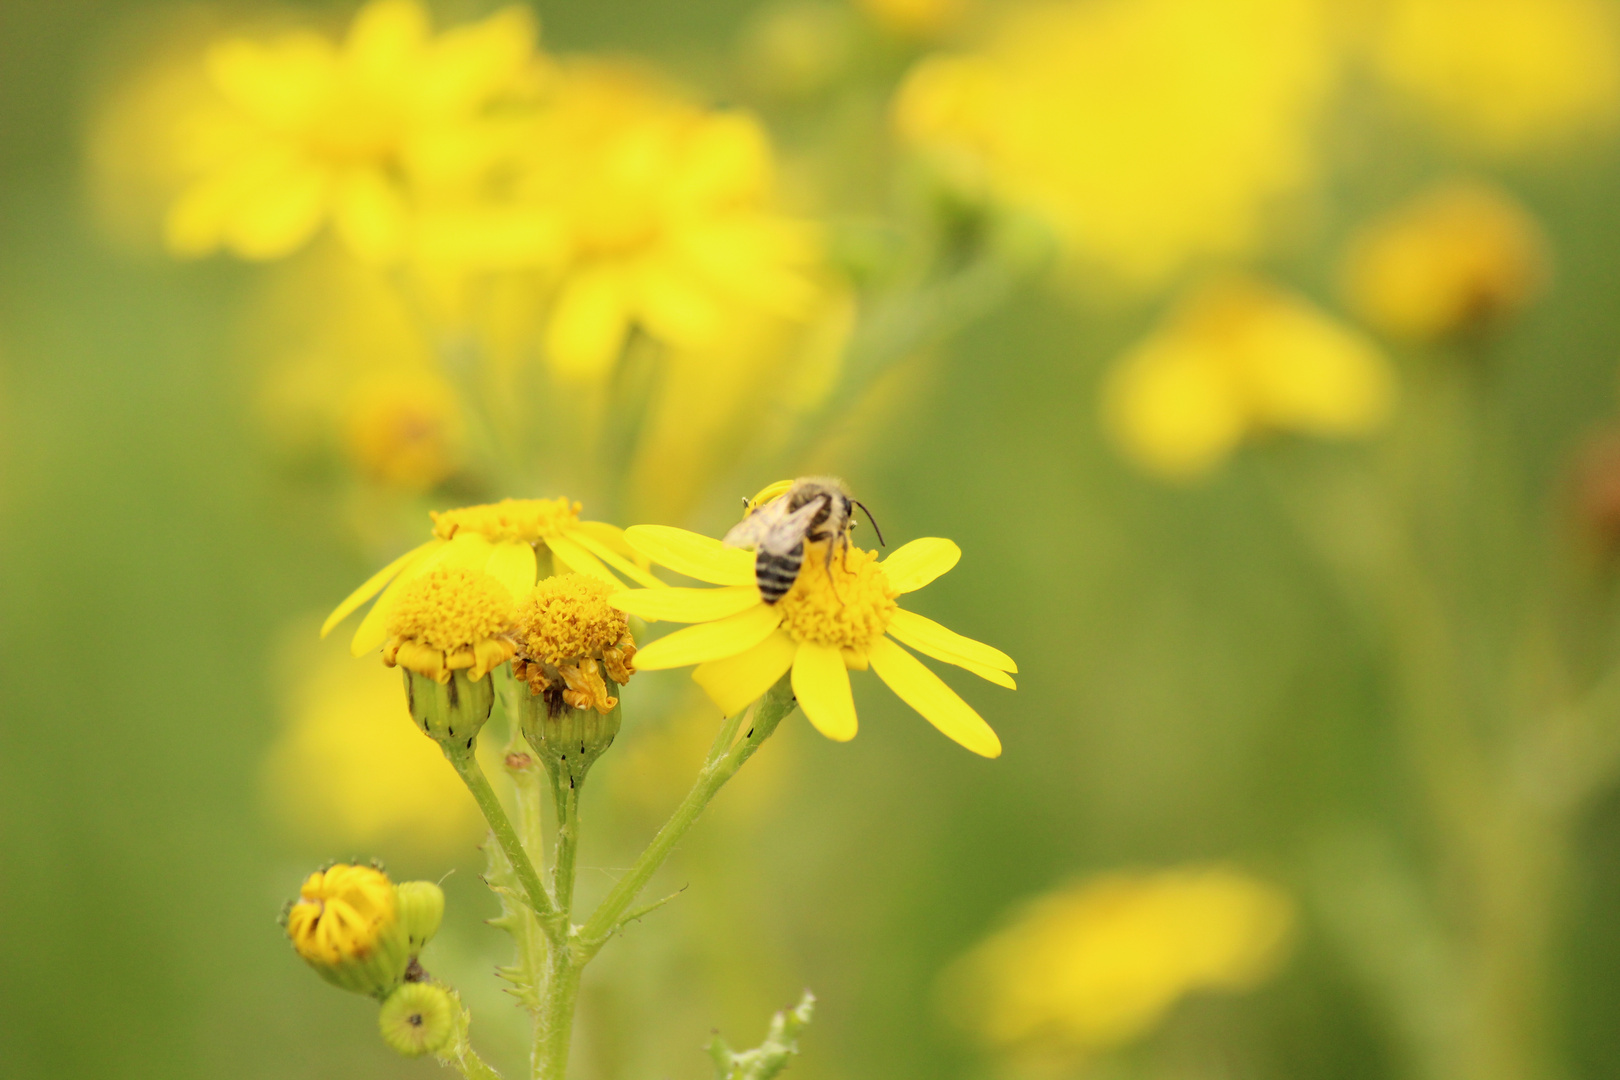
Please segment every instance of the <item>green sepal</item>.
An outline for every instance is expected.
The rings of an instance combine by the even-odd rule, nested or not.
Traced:
[[[403,667],[408,707],[414,721],[423,732],[446,748],[470,749],[491,713],[494,701],[493,680],[487,676],[474,681],[465,669],[453,671],[447,682],[443,683]]]
[[[521,726],[525,738],[550,771],[568,777],[573,784],[580,782],[597,759],[613,744],[622,724],[622,689],[610,679],[604,679],[609,695],[619,699],[608,714],[601,714],[592,709],[574,709],[548,693],[534,694],[520,686],[518,697]]]

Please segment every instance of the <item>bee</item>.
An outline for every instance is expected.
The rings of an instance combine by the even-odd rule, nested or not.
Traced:
[[[806,477],[795,480],[785,493],[758,506],[744,500],[749,509],[747,516],[727,533],[722,542],[729,547],[753,547],[755,551],[755,580],[764,604],[774,605],[791,589],[799,574],[807,543],[826,543],[829,578],[834,551],[847,550],[857,505],[866,515],[883,544],[881,532],[865,505],[852,498],[842,480],[831,477]]]

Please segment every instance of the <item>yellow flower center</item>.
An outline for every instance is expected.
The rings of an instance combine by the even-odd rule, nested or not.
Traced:
[[[617,703],[603,679],[603,670],[617,685],[625,685],[633,673],[631,663],[636,650],[625,615],[608,604],[605,598],[618,590],[604,581],[585,575],[569,574],[541,580],[518,608],[517,626],[521,655],[514,662],[514,675],[528,684],[532,693],[547,696],[552,716],[560,713],[564,704],[577,709],[594,708],[605,716]]]
[[[308,961],[332,964],[364,956],[375,944],[383,928],[395,919],[397,908],[395,888],[386,875],[373,867],[339,864],[313,874],[303,883],[298,901],[288,911],[287,932],[297,952]]]
[[[807,545],[806,555],[794,586],[777,604],[784,626],[797,641],[862,650],[885,632],[896,608],[897,591],[891,587],[875,552],[852,548],[834,552],[829,564],[824,545]]]
[[[451,540],[458,532],[467,531],[481,534],[492,542],[519,540],[533,543],[557,534],[578,523],[582,504],[562,498],[552,500],[508,498],[498,503],[477,505],[444,512],[430,512],[434,525],[434,536]]]
[[[606,582],[587,575],[567,574],[542,580],[519,606],[517,622],[520,645],[525,657],[558,666],[578,658],[601,656],[603,650],[617,645],[629,632],[625,614],[608,605],[605,598],[618,590]]]
[[[412,579],[403,586],[389,614],[387,630],[393,639],[414,642],[434,650],[451,651],[471,647],[509,631],[514,620],[514,603],[507,589],[490,574],[477,570],[435,568]]]

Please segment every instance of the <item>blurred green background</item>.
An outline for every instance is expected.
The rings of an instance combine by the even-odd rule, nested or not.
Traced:
[[[951,536],[966,553],[960,568],[913,601],[916,609],[1019,659],[1017,694],[952,680],[1002,735],[1004,757],[984,762],[942,739],[891,696],[861,689],[862,735],[848,746],[821,740],[797,717],[762,754],[760,784],[728,793],[664,877],[691,888],[670,910],[615,944],[588,982],[577,1071],[588,1076],[703,1077],[708,1029],[751,1044],[770,1012],[811,986],[822,1002],[793,1074],[812,1079],[996,1076],[996,1061],[940,1014],[939,974],[1021,900],[1077,876],[1114,869],[1229,860],[1282,887],[1301,903],[1296,948],[1280,975],[1248,996],[1193,998],[1174,1009],[1148,1058],[1124,1058],[1122,1074],[1270,1078],[1423,1076],[1403,1043],[1401,1009],[1366,983],[1317,910],[1319,852],[1334,836],[1370,832],[1420,863],[1434,852],[1398,728],[1390,651],[1324,572],[1275,493],[1291,472],[1350,450],[1299,445],[1239,456],[1201,486],[1161,485],[1119,458],[1098,423],[1098,389],[1112,360],[1160,320],[1165,294],[1103,305],[1036,282],[941,347],[859,454],[836,461],[892,537]],[[278,460],[253,422],[257,381],[238,330],[258,269],[222,259],[188,264],[109,243],[88,207],[85,132],[132,39],[173,8],[76,0],[0,2],[0,505],[5,510],[0,781],[0,1074],[19,1077],[427,1077],[437,1065],[398,1061],[374,1038],[372,1006],[317,984],[291,954],[273,919],[312,864],[346,855],[288,834],[261,797],[263,764],[279,731],[276,649],[288,624],[321,612],[378,564]],[[1546,229],[1556,270],[1551,292],[1490,345],[1492,394],[1506,409],[1517,499],[1539,536],[1567,525],[1572,455],[1591,430],[1614,420],[1620,315],[1620,160],[1610,139],[1565,157],[1491,166]],[[1620,803],[1610,789],[1580,814],[1551,944],[1554,1058],[1568,1077],[1614,1076],[1620,1056]],[[1334,257],[1353,225],[1427,177],[1474,165],[1349,95],[1341,108],[1325,213],[1303,242],[1251,261],[1322,304],[1334,307]],[[550,0],[540,10],[548,49],[637,53],[721,97],[751,3]],[[403,875],[452,875],[445,964],[459,975],[495,1058],[514,1060],[513,1003],[473,987],[504,949],[471,845],[457,858],[378,850]],[[587,867],[619,867],[657,820],[609,806],[612,777],[591,794],[607,829],[582,856]],[[1551,542],[1517,571],[1537,579],[1572,547]],[[631,689],[655,703],[684,677],[670,672]],[[1605,571],[1583,585],[1605,603]],[[788,140],[804,112],[778,117]]]

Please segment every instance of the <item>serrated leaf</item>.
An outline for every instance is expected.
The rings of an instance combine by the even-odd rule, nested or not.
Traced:
[[[797,1006],[791,1010],[778,1011],[773,1017],[765,1040],[755,1049],[734,1053],[718,1035],[707,1047],[716,1065],[715,1080],[773,1080],[787,1068],[791,1058],[800,1052],[797,1042],[798,1035],[811,1020],[815,998],[807,989]]]
[[[514,963],[496,968],[497,976],[512,985],[506,989],[534,1014],[540,1009],[540,984],[544,961],[544,952],[549,946],[535,916],[523,899],[515,872],[498,843],[491,836],[484,845],[488,866],[484,879],[503,906],[501,915],[488,921],[490,925],[505,931],[512,937],[517,950]]]

